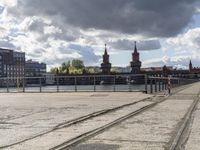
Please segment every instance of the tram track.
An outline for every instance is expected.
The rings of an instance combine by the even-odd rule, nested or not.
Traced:
[[[176,132],[175,137],[174,135],[170,142],[169,147],[166,149],[173,150],[179,150],[184,149],[184,146],[188,139],[190,133],[189,129],[190,131],[190,125],[193,121],[194,117],[193,115],[197,107],[200,100],[200,90],[199,92],[193,101],[192,105],[190,107],[184,117],[184,118],[180,124],[180,126]]]
[[[2,149],[14,146],[37,138],[47,134],[63,128],[66,128],[79,123],[89,120],[96,117],[101,116],[105,114],[113,112],[124,108],[127,107],[138,104],[138,103],[152,100],[153,97],[156,97],[154,96],[150,96],[152,97],[148,97],[134,102],[122,105],[112,108],[110,108],[94,112],[91,113],[84,116],[79,117],[65,122],[61,123],[57,125],[51,129],[47,131],[45,131],[36,135],[22,140],[8,145],[2,146],[0,146],[0,149]]]
[[[151,103],[141,107],[127,114],[116,119],[111,121],[108,123],[97,128],[93,129],[72,137],[73,138],[70,138],[64,142],[54,147],[50,148],[51,150],[55,150],[60,149],[58,150],[64,149],[68,149],[68,148],[77,144],[88,139],[89,138],[94,136],[110,128],[115,125],[116,125],[125,120],[132,117],[137,115],[149,109],[166,100],[168,98],[160,96],[155,102],[155,99],[153,98],[157,97],[155,95],[151,97],[150,97],[140,100],[130,103],[126,104],[116,107],[99,111],[95,112],[92,113],[85,116],[82,116],[78,118],[62,123],[49,130],[32,137],[28,138],[25,139],[12,144],[7,145],[0,147],[0,149],[5,148],[11,148],[16,146],[20,144],[20,145],[24,143],[41,137],[53,132],[55,132],[58,130],[65,129],[74,125],[77,125],[101,116],[103,116],[113,112],[116,112],[134,105],[144,102],[151,102]],[[176,88],[175,92],[173,93],[176,93],[186,88],[188,85],[187,86]]]
[[[160,100],[159,100],[155,102],[138,109],[137,110],[130,113],[111,122],[105,125],[95,129],[82,134],[69,140],[65,141],[65,142],[50,149],[51,150],[66,150],[71,148],[76,145],[89,139],[94,136],[99,134],[120,123],[123,122],[123,121],[140,114],[152,108],[158,104],[163,102],[167,100],[168,97],[161,97]],[[177,93],[181,91],[187,87],[188,85],[186,86],[177,88],[173,93],[173,94]]]

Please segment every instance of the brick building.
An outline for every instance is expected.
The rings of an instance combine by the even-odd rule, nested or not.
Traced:
[[[25,53],[13,51],[14,50],[4,49],[0,48],[0,77],[7,77],[11,78],[18,77],[24,77],[25,75]]]

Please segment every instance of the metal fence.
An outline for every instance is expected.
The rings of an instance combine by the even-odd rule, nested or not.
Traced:
[[[139,91],[148,93],[152,93],[162,91],[167,89],[168,85],[168,78],[160,77],[149,77],[144,74],[139,74],[135,75],[130,74],[126,75],[96,75],[64,76],[55,76],[51,78],[43,77],[34,77],[12,78],[0,78],[0,92],[93,92],[130,92]],[[197,81],[197,79],[190,79],[174,78],[170,78],[172,88],[180,85],[192,83]]]

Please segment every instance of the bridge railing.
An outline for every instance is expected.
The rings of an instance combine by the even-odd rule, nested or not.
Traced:
[[[30,77],[8,78],[9,77],[4,78],[0,78],[0,92],[135,92],[137,91],[149,93],[153,93],[163,91],[167,89],[168,85],[168,78],[160,77],[152,77],[145,74],[117,74],[115,75],[81,75],[77,76],[77,75],[62,76],[40,77]],[[188,84],[197,81],[196,79],[171,78],[170,80],[171,88],[185,84]]]
[[[155,77],[149,76],[147,80],[147,87],[148,87],[150,88],[146,90],[148,94],[149,93],[154,93],[164,91],[170,93],[171,90],[176,87],[184,85],[189,84],[200,81],[198,78],[179,78],[168,76],[170,77]]]

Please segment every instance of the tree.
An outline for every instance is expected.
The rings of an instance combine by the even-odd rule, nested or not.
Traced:
[[[78,59],[73,59],[75,60],[72,60],[71,66],[76,69],[84,69],[84,65],[83,61]]]
[[[56,67],[50,69],[50,73],[57,74],[57,72],[58,68]]]
[[[50,72],[54,74],[61,74],[59,73],[64,74],[82,74],[83,70],[85,67],[84,68],[84,63],[83,61],[78,59],[74,59],[74,61],[73,59],[71,63],[70,61],[62,63],[63,64],[58,67],[52,68],[51,68]]]
[[[62,63],[61,67],[61,71],[64,72],[66,72],[66,70],[69,70],[71,63],[70,65],[70,61]]]

